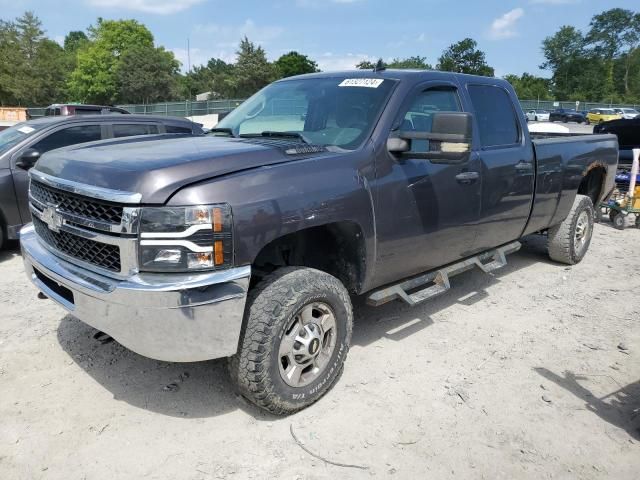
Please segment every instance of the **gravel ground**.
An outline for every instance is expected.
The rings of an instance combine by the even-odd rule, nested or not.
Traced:
[[[36,300],[36,291],[26,280],[18,250],[0,253],[0,479],[162,479],[269,478],[310,479],[337,478],[538,479],[542,478],[637,479],[640,471],[640,274],[640,257],[631,250],[640,243],[640,231],[632,227],[622,232],[602,223],[596,226],[591,250],[581,265],[567,267],[549,262],[544,253],[544,237],[527,238],[522,251],[511,256],[509,265],[490,276],[474,270],[455,278],[450,293],[412,309],[397,302],[373,309],[356,298],[353,344],[342,379],[319,403],[289,418],[277,418],[258,411],[233,393],[222,361],[182,364],[153,361],[126,350],[115,342],[103,343],[94,338],[96,331],[68,315],[49,300]]]

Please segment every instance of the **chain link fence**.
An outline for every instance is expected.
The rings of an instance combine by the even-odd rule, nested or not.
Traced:
[[[153,115],[187,117],[229,112],[242,103],[245,99],[227,99],[223,100],[191,101],[155,103],[151,104],[137,104],[117,105],[133,114]],[[574,109],[585,111],[595,108],[629,108],[640,109],[640,105],[630,104],[613,104],[581,101],[577,104],[573,101],[531,100],[519,100],[523,111],[532,110],[553,110],[557,108]],[[31,119],[44,116],[45,107],[40,108],[28,108]],[[295,111],[300,108],[293,103],[289,105],[279,105],[277,109],[291,110]]]

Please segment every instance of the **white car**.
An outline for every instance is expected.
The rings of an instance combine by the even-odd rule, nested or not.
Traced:
[[[549,121],[550,114],[548,111],[544,110],[530,110],[526,112],[526,117],[528,121],[537,121],[544,122]]]
[[[622,116],[623,119],[632,119],[637,117],[640,116],[640,112],[632,108],[614,108],[613,110],[618,114]]]

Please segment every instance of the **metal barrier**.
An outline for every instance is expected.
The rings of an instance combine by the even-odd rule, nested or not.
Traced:
[[[245,99],[225,99],[223,100],[193,101],[169,102],[150,104],[137,104],[117,105],[133,114],[153,115],[187,117],[228,112],[234,109],[242,103]],[[521,107],[524,111],[537,109],[552,110],[559,108],[570,109],[576,109],[576,101],[528,100],[520,100]],[[286,115],[291,114],[301,114],[306,110],[305,106],[293,101],[286,101],[276,105],[272,105],[272,114]],[[596,108],[631,108],[640,109],[640,105],[622,104],[610,104],[599,102],[580,102],[577,109],[581,111]],[[45,107],[28,108],[30,118],[44,117]]]

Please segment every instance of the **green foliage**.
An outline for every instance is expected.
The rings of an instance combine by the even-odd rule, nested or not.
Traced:
[[[27,12],[13,22],[0,21],[0,79],[0,104],[34,105],[46,103],[51,99],[61,95],[67,71],[64,50],[56,43],[44,37],[40,20],[31,12]]]
[[[156,48],[148,45],[138,45],[125,50],[120,58],[117,69],[117,83],[118,101],[122,103],[149,103],[170,100],[174,91],[175,80],[180,65],[171,52],[167,52],[163,47]]]
[[[550,100],[553,98],[550,91],[551,84],[550,80],[532,75],[528,73],[525,73],[520,76],[514,75],[507,75],[504,77],[514,88],[519,98],[524,99]]]
[[[390,62],[386,66],[391,69],[409,69],[426,70],[433,69],[431,65],[427,63],[426,58],[427,57],[415,56],[405,58],[403,59],[399,58],[395,58]]]
[[[234,70],[234,78],[236,97],[248,97],[262,88],[277,78],[277,73],[273,66],[268,62],[264,49],[252,42],[245,36],[241,41],[237,53],[237,58]]]
[[[559,99],[602,101],[614,103],[631,102],[640,102],[640,84],[638,77],[640,73],[640,14],[629,10],[614,8],[595,15],[590,22],[588,32],[584,34],[572,26],[564,26],[555,34],[544,39],[542,49],[546,60],[540,67],[552,71],[552,91],[555,97]]]
[[[77,66],[71,74],[68,85],[69,91],[74,100],[89,103],[112,104],[118,99],[118,73],[122,56],[130,49],[137,48],[153,48],[153,34],[143,25],[134,20],[104,20],[99,17],[97,25],[89,27],[89,37],[91,41],[86,48],[82,48],[77,55]]]
[[[362,61],[356,65],[356,69],[369,69],[373,70],[380,62],[385,68],[394,69],[408,69],[427,70],[432,68],[432,66],[426,62],[426,57],[416,56],[405,58],[394,58],[389,62],[385,62],[381,59],[374,63],[366,60]]]
[[[295,51],[290,52],[285,54],[278,58],[274,63],[276,69],[279,77],[284,78],[304,74],[318,72],[318,67],[316,62],[308,58],[308,56],[301,54]]]
[[[469,37],[449,46],[438,60],[437,70],[486,76],[494,76],[494,69],[487,64],[485,53],[477,49],[477,42]]]

